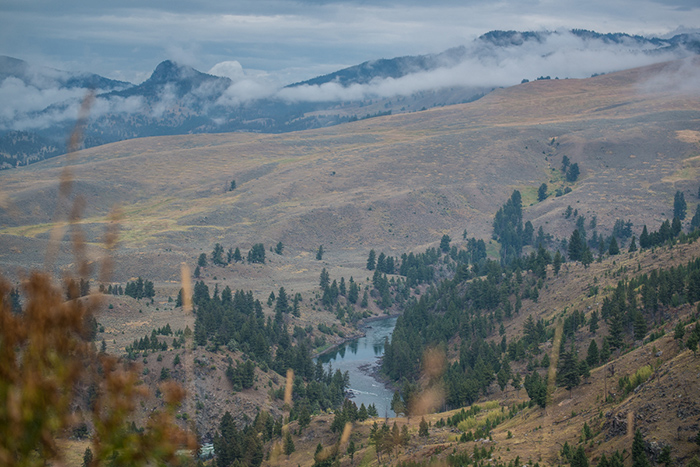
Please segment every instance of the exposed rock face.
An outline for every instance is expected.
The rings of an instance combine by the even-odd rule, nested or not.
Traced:
[[[606,433],[606,441],[607,441],[614,437],[619,436],[623,436],[627,434],[628,429],[627,416],[627,412],[622,412],[615,414],[609,412],[605,414],[607,419],[603,427]]]

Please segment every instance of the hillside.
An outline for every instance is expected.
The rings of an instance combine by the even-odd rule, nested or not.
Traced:
[[[470,406],[445,412],[427,413],[420,411],[409,417],[388,420],[390,428],[396,422],[400,429],[407,426],[410,439],[407,444],[380,456],[392,465],[463,465],[486,458],[496,465],[561,465],[569,462],[562,453],[563,444],[568,444],[573,451],[582,446],[591,465],[598,464],[603,454],[609,459],[616,450],[623,454],[625,465],[631,465],[633,435],[638,429],[643,436],[645,452],[655,465],[665,463],[660,457],[665,446],[670,447],[670,465],[686,465],[700,450],[695,441],[700,420],[700,394],[697,390],[700,362],[694,352],[680,347],[673,331],[679,321],[685,324],[699,316],[695,306],[663,308],[659,326],[642,341],[621,352],[616,352],[607,363],[591,369],[590,376],[570,392],[564,387],[551,385],[546,408],[528,404],[529,398],[524,388],[515,389],[509,385],[502,391],[494,380],[485,395],[480,395],[474,405],[482,409],[465,424],[450,424],[449,419],[470,410]],[[608,258],[587,268],[579,264],[569,264],[556,276],[550,268],[538,301],[524,300],[522,311],[507,326],[507,341],[523,337],[525,317],[561,322],[574,309],[583,310],[588,319],[592,310],[599,310],[601,301],[620,280],[626,281],[640,274],[648,274],[662,263],[667,268],[678,266],[700,255],[700,244],[695,243]],[[349,438],[358,448],[355,457],[363,465],[377,465],[376,446],[369,441],[372,424],[376,421],[381,426],[384,418],[353,422],[350,437],[342,441],[328,431],[332,417],[314,417],[310,426],[295,440],[297,452],[275,458],[269,465],[312,465],[311,456],[319,440],[328,450],[338,443],[340,465],[353,465],[346,451]],[[590,332],[587,325],[577,331],[574,339],[582,359],[591,338],[598,339],[609,331],[606,326],[596,332]],[[647,379],[629,393],[625,393],[618,381],[625,376],[630,377],[647,364],[652,369]],[[540,345],[541,355],[551,356],[552,367],[543,369],[552,383],[556,373],[557,346],[550,339]],[[438,397],[441,392],[429,387],[423,377],[419,397]],[[486,420],[497,422],[484,434],[465,441],[463,434],[483,430]],[[514,371],[522,376],[531,371],[522,364],[512,363]],[[419,436],[421,418],[430,423],[427,436]],[[591,295],[586,285],[595,283],[600,286],[601,295]],[[449,342],[450,347],[459,345],[458,340]],[[588,425],[590,432],[586,437],[584,425]]]
[[[476,237],[489,238],[491,217],[515,187],[522,190],[526,206],[525,219],[559,238],[567,238],[574,226],[561,215],[568,205],[584,209],[589,220],[595,215],[603,233],[608,234],[616,218],[629,219],[637,226],[659,223],[666,218],[676,189],[685,192],[693,213],[697,177],[698,133],[697,94],[683,93],[682,83],[694,75],[693,62],[674,62],[582,80],[544,80],[499,90],[476,102],[405,115],[391,116],[324,129],[281,135],[224,134],[149,138],[117,143],[79,152],[71,157],[76,191],[87,198],[83,226],[92,245],[101,237],[110,208],[121,205],[121,250],[117,257],[116,280],[143,275],[167,281],[177,277],[176,265],[211,249],[214,244],[248,247],[257,240],[271,246],[282,240],[292,258],[302,258],[322,244],[336,264],[361,265],[370,246],[398,253],[435,242],[445,233],[457,238],[464,229]],[[59,172],[68,160],[64,157],[0,174],[5,209],[0,212],[3,246],[0,256],[2,270],[39,264],[54,214]],[[559,171],[564,154],[581,167],[581,175],[568,194],[536,203],[536,189],[545,181],[551,194],[566,185]],[[165,267],[147,270],[156,260]],[[238,187],[228,192],[232,179]]]

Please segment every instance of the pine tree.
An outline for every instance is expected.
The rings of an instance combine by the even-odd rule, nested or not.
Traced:
[[[369,254],[366,267],[370,271],[375,269],[376,263],[376,253],[374,249],[371,249],[369,253]]]
[[[319,261],[323,259],[324,250],[323,249],[323,245],[320,245],[317,251],[316,256],[316,260],[320,260]]]
[[[687,204],[684,198],[684,194],[680,191],[676,191],[674,198],[673,213],[674,217],[678,217],[680,220],[684,220],[686,216],[687,210]]]
[[[351,461],[351,466],[354,460],[354,454],[356,451],[356,446],[354,440],[350,440],[350,441],[347,448],[347,452],[350,457]]]
[[[359,287],[354,281],[353,277],[350,277],[349,284],[348,296],[348,300],[351,304],[355,304],[357,301],[359,297]]]
[[[679,235],[682,229],[682,226],[681,221],[678,217],[674,217],[672,222],[671,229],[673,237],[675,237]]]
[[[277,297],[275,312],[285,313],[289,312],[288,298],[284,287],[280,287]]]
[[[547,190],[548,188],[546,183],[542,183],[539,188],[538,191],[538,201],[542,202],[543,201],[547,198]]]
[[[636,238],[637,237],[633,236],[629,247],[628,250],[629,253],[637,251]]]
[[[320,275],[319,281],[319,285],[321,289],[325,289],[330,283],[330,279],[329,274],[325,268],[323,268]]]
[[[612,236],[610,240],[608,251],[608,253],[612,256],[616,255],[620,253],[620,250],[617,242],[614,236]]]
[[[635,314],[634,325],[634,332],[635,340],[642,341],[646,335],[647,331],[647,325],[643,315],[641,312],[637,311]]]
[[[650,467],[650,463],[644,451],[644,441],[640,430],[636,430],[634,437],[632,449],[632,467]]]
[[[563,258],[559,250],[557,250],[554,256],[553,263],[554,274],[558,276],[560,269],[563,262]]]
[[[604,339],[603,344],[600,351],[600,357],[599,361],[604,363],[608,361],[610,357],[611,354],[610,343],[608,338]]]
[[[293,300],[293,307],[292,312],[293,316],[298,317],[300,317],[300,311],[299,304],[302,300],[301,294],[300,293],[296,293]]]
[[[590,345],[589,345],[587,354],[586,361],[590,367],[594,367],[598,365],[599,359],[599,353],[597,344],[595,340],[596,339],[592,339]]]
[[[218,265],[223,265],[224,261],[223,257],[224,251],[223,247],[218,243],[216,243],[214,249],[211,254],[211,259],[213,264]]]
[[[295,446],[290,431],[287,431],[285,438],[284,447],[284,451],[285,455],[290,456],[294,451],[295,453]]]
[[[584,247],[584,242],[582,238],[578,229],[573,231],[573,232],[569,240],[568,247],[568,252],[569,260],[574,261],[580,261],[582,258]]]
[[[590,332],[595,334],[598,328],[598,323],[599,319],[598,312],[597,310],[594,310],[591,314],[589,321],[589,330]]]
[[[579,446],[574,453],[570,465],[572,467],[589,467],[589,463],[584,450],[583,446]]]
[[[575,163],[570,165],[566,173],[566,177],[567,181],[572,182],[578,181],[577,180],[579,176],[580,172],[580,171],[579,167],[577,163]]]
[[[694,229],[700,227],[700,203],[696,206],[696,210],[694,215],[691,220],[691,225]]]
[[[93,454],[90,448],[91,447],[87,447],[84,452],[83,459],[83,467],[90,467],[92,463],[93,459]]]
[[[639,245],[641,249],[649,248],[651,245],[651,241],[649,233],[648,233],[646,225],[643,225],[643,230],[640,236],[640,245]]]
[[[585,268],[589,268],[588,267],[593,261],[594,260],[593,255],[589,247],[584,242],[584,246],[581,261]]]
[[[429,427],[424,417],[422,417],[419,426],[419,436],[424,437],[428,437],[429,435]]]
[[[241,262],[242,260],[242,256],[239,247],[236,247],[236,248],[233,255],[233,260],[236,262]]]
[[[561,357],[560,367],[557,375],[561,384],[565,386],[568,390],[572,391],[572,389],[580,384],[580,375],[579,366],[573,350],[564,353]]]
[[[360,306],[363,308],[367,308],[369,304],[369,298],[367,290],[365,289],[361,302]]]
[[[622,346],[623,340],[623,322],[622,317],[620,312],[613,312],[609,319],[609,336],[607,340],[609,343],[611,348],[618,348]]]
[[[444,234],[441,239],[440,246],[440,250],[445,253],[449,252],[451,239],[448,234]]]

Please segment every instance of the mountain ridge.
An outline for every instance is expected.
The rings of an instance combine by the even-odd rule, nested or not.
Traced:
[[[36,133],[36,137],[53,142],[59,153],[64,150],[64,134],[74,121],[71,117],[79,106],[79,90],[90,87],[107,88],[97,96],[98,104],[85,130],[85,146],[93,146],[135,137],[175,134],[241,131],[260,133],[278,133],[330,126],[354,120],[382,115],[411,112],[472,101],[501,86],[501,78],[487,76],[476,84],[461,83],[459,76],[473,77],[486,73],[482,64],[501,60],[520,61],[518,54],[532,44],[545,44],[568,34],[593,52],[627,50],[648,60],[700,53],[700,41],[697,34],[678,34],[669,39],[649,38],[621,33],[602,34],[586,30],[532,32],[490,31],[469,44],[448,49],[442,53],[373,60],[329,74],[286,86],[277,92],[252,99],[228,78],[210,75],[169,60],[162,61],[144,82],[134,85],[92,75],[75,75],[45,68],[43,81],[31,80],[30,65],[12,58],[4,58],[7,65],[2,86],[10,76],[23,81],[27,89],[42,95],[42,86],[58,86],[70,98],[42,108],[6,113],[12,116],[3,123],[4,128]],[[42,152],[40,146],[34,154],[20,154],[10,145],[2,145],[0,149],[7,157],[6,168],[33,162],[53,153]],[[595,74],[612,71],[614,64],[595,67]],[[543,54],[547,56],[559,51],[553,42]],[[536,78],[523,71],[522,81]]]

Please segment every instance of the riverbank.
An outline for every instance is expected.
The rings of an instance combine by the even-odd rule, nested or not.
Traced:
[[[312,358],[314,359],[327,354],[336,350],[341,346],[359,338],[366,337],[366,329],[369,328],[369,323],[382,320],[399,317],[401,313],[395,313],[391,314],[377,315],[360,319],[357,323],[358,331],[343,338],[338,342],[333,344],[319,352],[315,352]]]
[[[387,338],[391,338],[398,316],[383,315],[371,317],[362,323],[362,337],[347,340],[343,345],[338,345],[333,349],[329,349],[317,358],[327,369],[339,370],[343,373],[347,372],[349,377],[348,392],[352,394],[352,398],[358,406],[364,403],[366,407],[373,403],[381,416],[393,416],[390,405],[394,392],[393,387],[385,384],[389,381],[379,373],[381,358],[384,353],[384,347]]]

